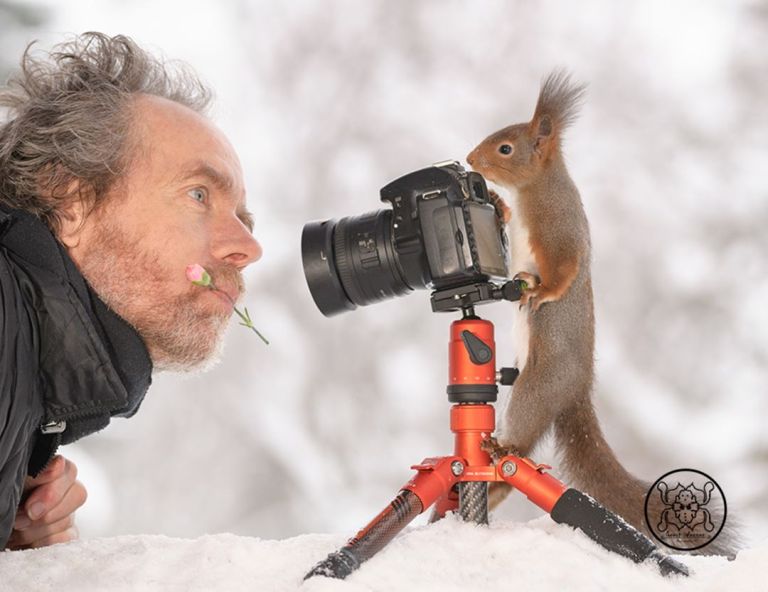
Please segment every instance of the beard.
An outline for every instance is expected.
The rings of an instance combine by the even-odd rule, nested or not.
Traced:
[[[186,372],[207,370],[221,360],[223,337],[232,309],[228,310],[219,303],[212,306],[213,295],[208,293],[209,289],[195,286],[190,283],[186,292],[178,293],[178,277],[184,277],[184,268],[176,269],[162,263],[158,254],[148,252],[141,247],[141,239],[134,239],[116,224],[102,217],[89,249],[85,252],[79,265],[81,273],[104,303],[133,327],[143,339],[156,370]],[[208,270],[218,283],[237,286],[239,294],[243,291],[243,281],[237,269],[230,267],[213,268],[209,266]]]

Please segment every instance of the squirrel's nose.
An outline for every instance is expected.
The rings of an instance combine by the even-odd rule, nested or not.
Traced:
[[[470,166],[474,166],[475,161],[476,157],[476,150],[473,150],[466,158],[467,161]]]

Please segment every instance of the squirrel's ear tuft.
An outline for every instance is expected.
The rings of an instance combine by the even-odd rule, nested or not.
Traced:
[[[543,82],[531,124],[532,130],[536,137],[553,135],[559,138],[564,129],[568,127],[576,118],[585,94],[586,84],[573,84],[569,73],[561,69],[551,73]]]
[[[553,131],[553,125],[552,118],[548,115],[544,113],[536,122],[536,127],[535,132],[537,137],[544,137],[551,136]]]
[[[549,114],[544,114],[532,121],[533,149],[539,157],[543,157],[545,152],[549,152],[550,147],[555,139],[553,132],[553,121]]]

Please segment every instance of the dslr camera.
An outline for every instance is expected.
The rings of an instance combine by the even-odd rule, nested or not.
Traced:
[[[302,257],[305,276],[314,302],[326,317],[424,288],[440,291],[481,283],[503,282],[507,279],[508,256],[507,236],[490,199],[484,178],[478,173],[465,171],[457,161],[446,161],[402,176],[380,189],[381,201],[391,204],[391,208],[343,218],[307,223],[302,231]]]

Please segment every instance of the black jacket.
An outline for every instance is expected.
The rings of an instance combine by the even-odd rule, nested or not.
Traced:
[[[69,443],[105,427],[113,416],[129,417],[136,412],[151,382],[152,365],[146,347],[137,332],[103,303],[84,280],[64,248],[41,221],[32,215],[0,205],[0,550],[4,547],[11,532],[25,477],[38,474],[51,459],[59,445]]]

